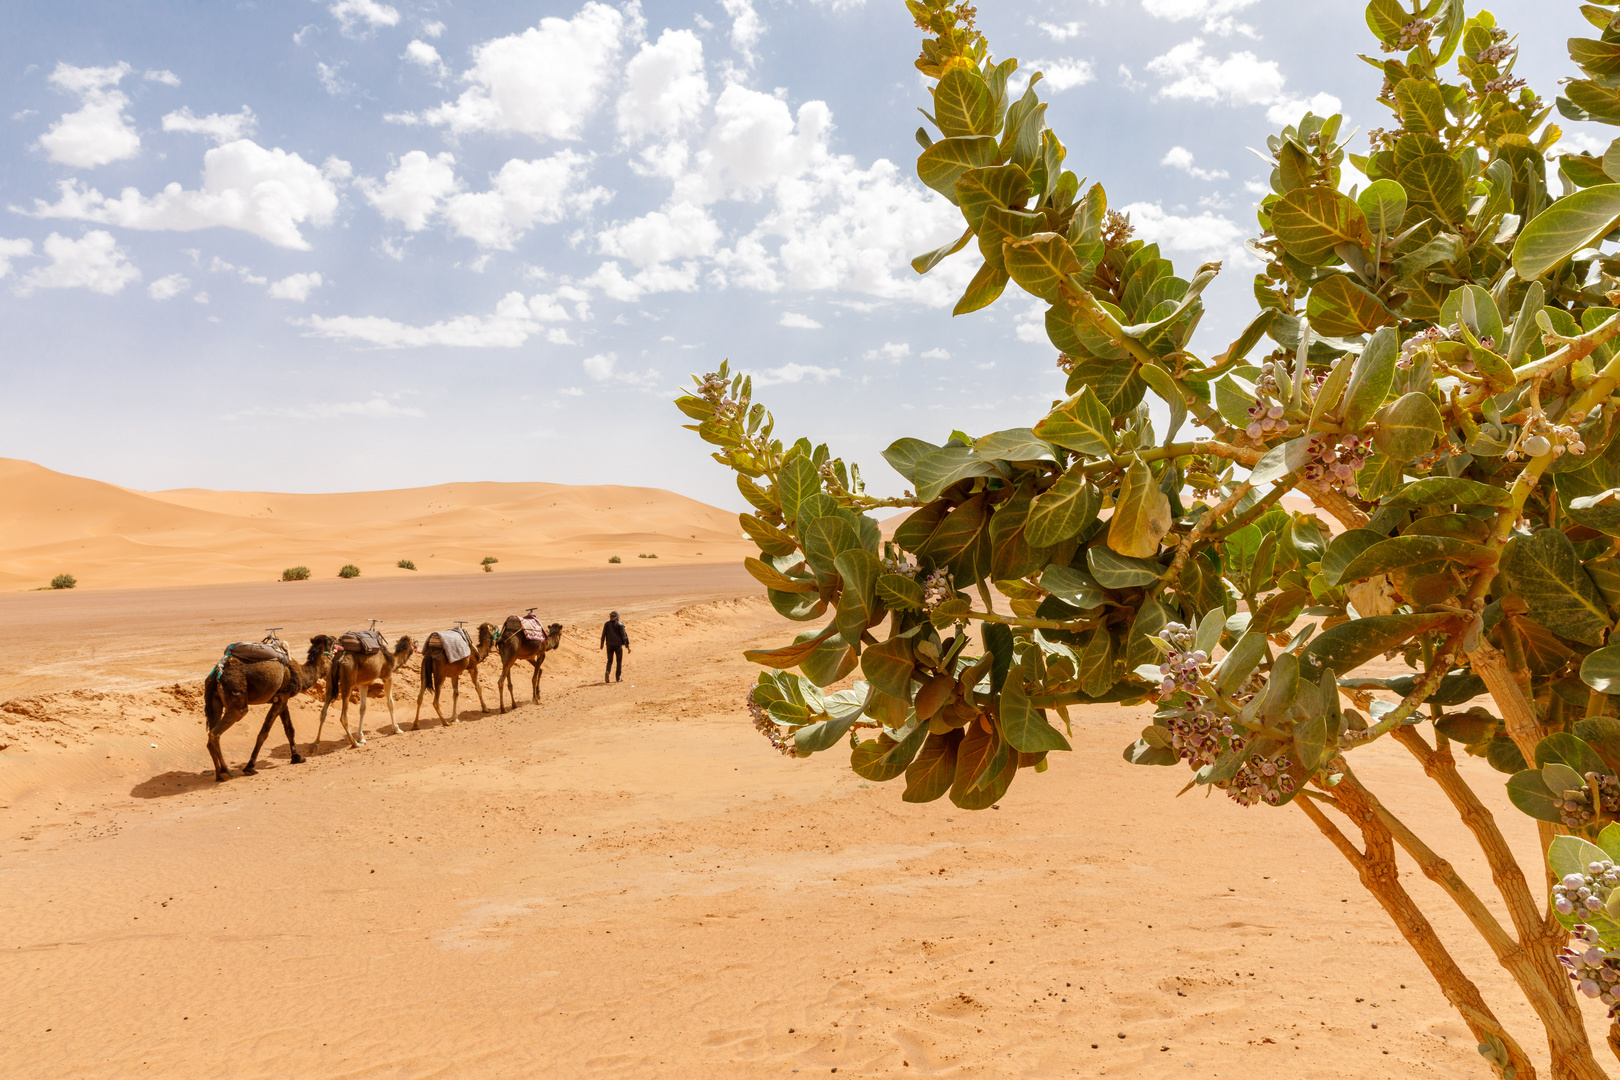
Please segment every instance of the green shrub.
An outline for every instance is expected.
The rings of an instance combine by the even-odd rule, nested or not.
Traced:
[[[607,560],[611,564],[620,564],[622,561],[619,556],[615,555],[616,556],[612,556]]]
[[[413,571],[417,570],[416,564],[412,560],[406,559],[400,559],[397,564],[399,568]]]
[[[311,572],[309,568],[305,566],[297,566],[284,569],[281,576],[281,581],[297,581],[308,580],[311,576]]]
[[[359,568],[352,564],[347,564],[342,567],[338,573],[339,577],[345,579],[354,578],[360,576],[361,572]]]
[[[55,576],[52,580],[50,586],[53,589],[71,589],[76,587],[77,583],[76,579],[73,575],[66,573]]]
[[[493,565],[500,561],[494,556],[485,556],[481,562],[484,571],[487,573],[493,572]]]
[[[653,554],[639,554],[637,558],[646,559],[657,559],[659,555]]]

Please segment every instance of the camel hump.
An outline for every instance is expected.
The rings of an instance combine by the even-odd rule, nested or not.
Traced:
[[[241,662],[252,663],[286,659],[286,654],[268,643],[254,642],[238,642],[227,646],[223,659],[234,658]]]
[[[514,614],[507,617],[504,622],[502,630],[503,636],[518,633],[523,630],[523,618]]]
[[[367,654],[375,654],[383,648],[382,638],[377,632],[369,630],[347,632],[338,639],[338,644],[344,651]]]

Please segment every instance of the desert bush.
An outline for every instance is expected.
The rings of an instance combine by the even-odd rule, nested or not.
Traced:
[[[622,562],[622,559],[617,555],[609,557],[608,561],[611,564],[618,564]]]
[[[482,559],[481,564],[485,573],[493,572],[493,566],[499,562],[498,558],[491,556],[487,556]]]
[[[77,584],[76,578],[71,573],[63,573],[55,576],[51,581],[50,588],[54,590],[69,589],[75,588]]]
[[[361,572],[359,568],[352,564],[345,564],[336,575],[343,579],[350,579],[360,576]]]
[[[637,558],[644,559],[657,559],[659,555],[655,554],[638,554]]]
[[[1154,786],[1173,796],[1186,780],[1251,807],[1296,806],[1347,859],[1453,1003],[1499,1076],[1526,1079],[1535,1069],[1402,885],[1394,848],[1404,849],[1467,917],[1542,1021],[1557,1078],[1600,1078],[1570,984],[1610,1005],[1620,974],[1620,826],[1619,758],[1620,644],[1606,646],[1620,613],[1619,260],[1603,251],[1620,223],[1620,148],[1555,157],[1561,195],[1548,188],[1553,109],[1512,74],[1517,46],[1488,12],[1469,17],[1459,0],[1371,0],[1366,19],[1383,52],[1377,104],[1391,115],[1362,156],[1349,153],[1338,117],[1306,116],[1267,139],[1272,189],[1258,205],[1256,311],[1234,342],[1210,358],[1191,342],[1219,263],[1180,277],[1095,185],[1084,190],[1045,118],[1038,75],[1011,101],[1016,59],[994,60],[967,4],[914,0],[907,6],[926,34],[916,67],[934,83],[917,176],[962,210],[962,237],[912,262],[923,274],[972,243],[982,262],[954,312],[963,315],[995,303],[1010,282],[1040,301],[1069,396],[1023,429],[896,441],[883,455],[911,487],[901,499],[868,496],[858,470],[806,438],[785,445],[747,378],[723,364],[677,402],[754,508],[740,519],[762,554],[746,562],[781,615],[813,625],[785,647],[746,654],[763,667],[748,703],[755,724],[779,752],[800,758],[850,741],[852,769],[874,783],[904,778],[903,800],[983,809],[1079,736],[1068,708],[1097,701],[1141,705],[1152,718],[1123,756],[1133,764],[1191,770]],[[1444,793],[1480,847],[1512,929],[1351,768],[1356,751],[1391,738]],[[1565,117],[1620,125],[1620,20],[1611,4],[1582,7],[1603,37],[1568,42],[1582,73],[1555,102]],[[1559,887],[1544,908],[1492,816],[1458,769],[1453,744],[1505,774],[1513,803],[1535,817]],[[1342,532],[1278,504],[1292,490],[1340,522]],[[1400,657],[1412,674],[1376,679],[1356,670],[1384,656]],[[888,543],[867,510],[913,509]],[[1166,428],[1154,430],[1149,392],[1169,410]],[[1347,157],[1370,181],[1343,191]]]
[[[281,576],[281,581],[297,581],[308,580],[311,576],[311,572],[309,568],[305,566],[298,566],[284,569]]]
[[[418,569],[416,565],[411,559],[402,559],[396,564],[398,568],[414,571]]]

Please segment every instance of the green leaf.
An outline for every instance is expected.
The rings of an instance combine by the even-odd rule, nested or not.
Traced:
[[[836,570],[843,581],[843,589],[839,597],[835,620],[844,641],[851,646],[859,644],[862,632],[881,615],[881,608],[876,604],[875,583],[884,572],[880,559],[863,548],[853,548],[839,553],[834,560]]]
[[[1293,732],[1295,752],[1303,768],[1308,772],[1314,772],[1321,764],[1327,750],[1327,723],[1325,714],[1317,713],[1296,725]]]
[[[799,729],[793,735],[796,750],[801,757],[831,748],[847,735],[859,713],[852,713],[844,716],[832,717]]]
[[[991,92],[978,72],[968,67],[951,67],[940,79],[933,92],[935,122],[946,137],[969,137],[990,135],[994,126]]]
[[[1096,518],[1101,507],[1101,492],[1084,476],[1084,462],[1078,462],[1047,490],[1034,498],[1025,528],[1026,539],[1037,548],[1051,547],[1076,535]]]
[[[858,659],[854,650],[837,637],[833,637],[819,643],[798,665],[801,672],[818,687],[826,687],[845,677],[856,668]]]
[[[1106,589],[1121,589],[1152,584],[1162,575],[1164,569],[1156,562],[1148,559],[1122,556],[1102,544],[1087,549],[1087,565],[1097,582]]]
[[[1151,638],[1160,634],[1166,624],[1177,617],[1177,613],[1158,601],[1145,600],[1133,620],[1126,644],[1124,666],[1126,670],[1132,670],[1138,665],[1157,661],[1158,651]]]
[[[1406,394],[1382,410],[1378,415],[1372,440],[1379,451],[1399,463],[1406,463],[1427,453],[1444,433],[1444,424],[1437,407],[1427,395],[1415,391]]]
[[[1331,541],[1321,563],[1321,571],[1330,586],[1338,586],[1343,580],[1343,571],[1364,551],[1387,540],[1383,534],[1367,529],[1352,529],[1340,534]]]
[[[974,235],[973,229],[969,228],[956,240],[912,259],[910,264],[918,274],[925,274],[945,259],[963,249]]]
[[[1559,529],[1544,528],[1529,536],[1519,535],[1510,540],[1501,556],[1501,571],[1508,587],[1528,604],[1531,617],[1544,626],[1555,628],[1561,637],[1590,645],[1600,645],[1609,626],[1606,605],[1590,576],[1582,565],[1568,537]]]
[[[1593,689],[1605,694],[1620,694],[1620,644],[1598,649],[1585,657],[1580,668],[1580,677],[1585,684]]]
[[[1458,222],[1464,217],[1466,208],[1466,176],[1462,166],[1452,157],[1444,153],[1432,153],[1420,156],[1399,171],[1398,178],[1411,201],[1432,211],[1448,223]]]
[[[1137,407],[1145,395],[1146,385],[1140,376],[1134,363],[1092,358],[1076,363],[1067,383],[1067,392],[1075,392],[1082,387],[1090,388],[1109,415],[1115,417],[1125,416]]]
[[[1330,667],[1336,671],[1352,671],[1374,658],[1392,650],[1417,634],[1442,627],[1452,618],[1444,613],[1418,614],[1365,617],[1332,627],[1316,636],[1304,650],[1300,658],[1308,669]]]
[[[1134,457],[1123,476],[1107,535],[1107,545],[1120,555],[1140,558],[1156,555],[1163,537],[1169,532],[1172,522],[1168,497],[1159,487],[1146,463]]]
[[[808,497],[821,492],[821,480],[814,464],[807,458],[801,455],[787,462],[780,471],[777,486],[785,518],[790,524],[797,521],[800,506]]]
[[[934,445],[915,438],[901,438],[889,446],[881,454],[894,470],[915,485],[916,481],[916,464],[921,458],[941,448]]]
[[[1440,476],[1424,478],[1414,481],[1380,500],[1380,506],[1385,508],[1418,509],[1442,505],[1506,507],[1512,499],[1510,493],[1505,489],[1467,479]]]
[[[1082,269],[1073,249],[1062,235],[1054,232],[1045,232],[1007,243],[1005,247],[1006,269],[1011,278],[1027,291],[1051,303],[1056,303],[1060,298],[1062,285],[1067,282],[1070,275],[1079,273]]]
[[[1235,691],[1257,667],[1266,654],[1266,636],[1259,631],[1251,630],[1243,633],[1216,670],[1215,679],[1217,686],[1224,692],[1229,694]]]
[[[1312,186],[1293,189],[1271,209],[1272,230],[1287,253],[1312,267],[1339,261],[1334,249],[1340,244],[1349,243],[1361,246],[1367,239],[1367,221],[1360,207],[1346,196],[1330,187]]]
[[[1114,432],[1112,426],[1112,417],[1091,387],[1087,386],[1053,409],[1033,430],[1033,435],[1040,439],[1090,457],[1102,457],[1111,453],[1114,446]]]
[[[899,574],[882,574],[875,583],[876,595],[892,610],[922,611],[924,605],[924,591],[922,585],[912,578]]]
[[[1399,351],[1397,331],[1391,327],[1384,327],[1372,334],[1355,363],[1349,383],[1345,391],[1342,421],[1345,432],[1355,432],[1363,428],[1383,404],[1392,384]]]
[[[797,666],[819,646],[836,632],[836,624],[830,624],[821,631],[808,630],[800,633],[792,644],[775,650],[747,650],[743,656],[750,663],[780,669],[789,669]]]
[[[1607,184],[1582,190],[1558,200],[1522,228],[1513,248],[1513,266],[1519,278],[1530,282],[1542,277],[1570,256],[1609,232],[1620,219],[1620,184]]]
[[[903,774],[916,756],[928,736],[928,726],[923,723],[914,723],[911,732],[898,742],[885,731],[875,739],[858,742],[851,754],[851,768],[855,773],[870,781],[880,783],[889,781]]]
[[[1319,421],[1322,417],[1334,415],[1343,404],[1345,390],[1356,362],[1356,358],[1347,353],[1336,362],[1326,378],[1317,390],[1307,430],[1317,430]]]
[[[1515,807],[1534,819],[1562,824],[1562,814],[1556,803],[1562,795],[1555,795],[1547,786],[1539,769],[1527,769],[1513,775],[1506,784],[1509,799]]]
[[[1052,446],[1036,436],[1033,430],[1028,428],[1016,428],[993,433],[980,438],[974,442],[974,450],[981,459],[1017,462],[1056,461],[1056,455]]]
[[[947,733],[929,735],[917,755],[905,769],[906,787],[901,800],[912,803],[925,803],[937,800],[950,789],[956,772],[957,750],[963,736],[958,729]]]
[[[787,534],[772,527],[753,514],[739,514],[739,521],[742,528],[761,549],[764,554],[777,556],[790,554],[797,550],[797,546]]]
[[[954,562],[980,540],[988,520],[988,500],[982,493],[969,499],[947,515],[929,538],[927,543],[917,550],[918,554],[938,564]]]
[[[1569,38],[1567,44],[1569,57],[1589,75],[1620,75],[1620,43],[1578,38]]]
[[[1275,482],[1301,468],[1311,460],[1309,445],[1314,436],[1304,435],[1284,442],[1268,450],[1253,466],[1249,480],[1256,485]]]
[[[994,465],[980,457],[972,447],[953,444],[925,454],[914,466],[917,497],[925,502],[933,502],[947,488],[961,480],[977,477],[998,477],[1003,475]]]
[[[1504,340],[1503,321],[1494,299],[1488,291],[1476,285],[1463,285],[1452,291],[1441,306],[1439,322],[1442,326],[1460,322],[1478,337],[1489,337],[1498,343]]]
[[[917,174],[923,183],[956,203],[956,182],[966,171],[990,165],[995,158],[997,145],[993,137],[948,137],[932,144],[922,152],[917,161]]]
[[[1320,281],[1312,288],[1307,305],[1307,313],[1313,330],[1332,336],[1347,336],[1367,333],[1393,322],[1395,317],[1376,296],[1352,280],[1348,275],[1338,274]]]
[[[794,621],[806,622],[820,618],[826,612],[828,605],[818,594],[790,593],[767,589],[767,596],[774,609],[784,617]]]
[[[1596,751],[1583,740],[1575,735],[1564,732],[1556,732],[1540,740],[1535,749],[1535,765],[1542,767],[1554,762],[1566,765],[1582,778],[1587,772],[1608,773],[1609,768]]]
[[[818,578],[831,578],[835,573],[835,560],[843,551],[861,548],[860,540],[854,529],[843,517],[828,515],[813,519],[801,530],[806,560],[817,573]]]
[[[957,316],[973,312],[991,304],[1002,294],[1010,277],[1004,268],[985,262],[975,274],[953,310],[953,315]]]
[[[1054,564],[1047,567],[1040,578],[1041,587],[1065,603],[1082,610],[1090,610],[1101,606],[1106,600],[1097,581],[1083,571]]]
[[[866,680],[879,691],[909,704],[912,698],[911,685],[915,663],[910,639],[896,637],[864,649],[861,656],[861,669]]]
[[[957,751],[956,774],[949,792],[951,801],[960,808],[969,810],[984,809],[999,801],[1006,791],[1018,769],[1018,760],[998,734],[986,734],[979,723],[969,725]]]
[[[1406,130],[1439,133],[1447,124],[1445,103],[1438,85],[1432,81],[1407,78],[1399,81],[1395,87],[1395,94]]]
[[[1452,537],[1435,535],[1403,535],[1381,541],[1368,547],[1342,568],[1338,576],[1338,583],[1347,583],[1400,570],[1434,560],[1455,561],[1474,568],[1488,565],[1496,559],[1494,549]]]
[[[1412,16],[1401,0],[1373,0],[1366,7],[1366,19],[1368,27],[1385,44],[1393,46],[1399,42],[1403,28],[1412,20]]]
[[[1021,208],[1028,200],[1033,191],[1029,176],[1014,163],[973,170],[963,174],[956,184],[957,201],[971,230],[977,232],[987,207]]]
[[[1078,671],[1081,691],[1091,697],[1102,696],[1116,681],[1114,673],[1115,643],[1113,636],[1107,627],[1098,627],[1091,632],[1078,657]]]
[[[1173,442],[1176,434],[1184,423],[1187,415],[1186,397],[1177,387],[1172,377],[1162,368],[1154,364],[1144,364],[1139,370],[1140,376],[1148,385],[1168,406],[1170,415],[1168,426],[1164,436],[1164,442],[1168,444]]]
[[[1042,710],[1031,707],[1019,669],[1015,668],[1003,686],[1000,699],[999,717],[1006,740],[1015,750],[1025,753],[1036,753],[1071,749],[1067,740],[1047,720]]]
[[[1357,204],[1362,211],[1371,232],[1375,238],[1392,236],[1400,231],[1406,213],[1408,200],[1404,189],[1394,180],[1386,178],[1372,182],[1357,198]]]
[[[1009,242],[1029,237],[1037,231],[1046,220],[1045,215],[1014,210],[998,206],[986,206],[978,230],[978,244],[986,265],[1005,270],[1005,245]]]
[[[790,578],[773,567],[755,558],[745,556],[744,565],[749,573],[768,588],[783,592],[802,593],[817,593],[817,585],[813,579],[800,579]]]

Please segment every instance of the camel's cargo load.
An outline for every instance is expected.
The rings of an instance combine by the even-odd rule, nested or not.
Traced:
[[[503,626],[503,636],[521,632],[528,640],[538,642],[546,639],[548,635],[544,623],[539,617],[530,614],[522,616],[512,615],[507,617]]]
[[[430,634],[425,647],[431,647],[437,643],[442,650],[447,663],[457,663],[466,658],[472,651],[470,639],[465,630],[460,628],[455,628]]]
[[[383,641],[381,635],[373,630],[345,632],[339,639],[339,645],[344,651],[369,655],[379,652],[383,647]]]
[[[227,646],[221,659],[221,663],[233,657],[239,661],[251,663],[282,659],[288,659],[288,654],[279,642],[237,642]]]

